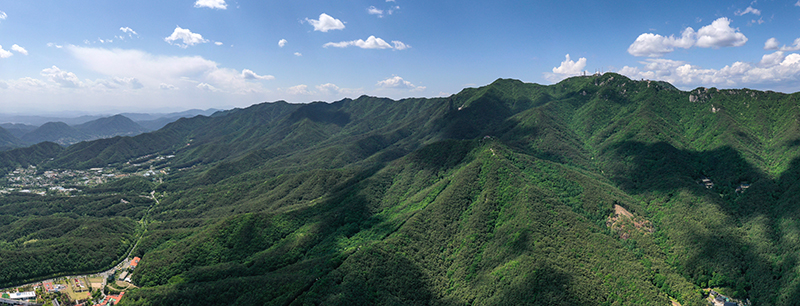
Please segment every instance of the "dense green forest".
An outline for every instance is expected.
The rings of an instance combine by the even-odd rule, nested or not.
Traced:
[[[103,269],[125,253],[133,240],[144,234],[133,255],[143,257],[132,278],[140,288],[127,292],[120,305],[184,305],[207,304],[268,305],[525,305],[669,305],[672,299],[683,305],[707,305],[703,289],[709,288],[756,305],[796,305],[800,294],[800,95],[740,89],[697,88],[686,93],[665,82],[631,80],[616,73],[575,78],[547,86],[503,79],[444,98],[394,100],[364,96],[330,103],[292,104],[283,102],[267,103],[176,121],[153,133],[79,143],[63,149],[48,145],[5,152],[1,165],[4,171],[33,163],[42,169],[82,169],[101,166],[122,167],[130,160],[149,154],[171,154],[171,174],[162,180],[128,179],[87,189],[75,197],[2,195],[0,207],[0,270],[0,285],[52,274]],[[65,264],[52,259],[74,252],[70,248],[98,250]],[[636,216],[611,226],[616,204]],[[158,194],[158,206],[145,195]],[[28,268],[35,253],[36,273]],[[38,155],[18,153],[26,149]]]

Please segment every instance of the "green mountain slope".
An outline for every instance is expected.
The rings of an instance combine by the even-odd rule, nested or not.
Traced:
[[[707,287],[758,305],[793,305],[800,297],[800,231],[798,198],[800,170],[798,94],[699,88],[685,93],[664,82],[636,81],[610,72],[601,76],[575,77],[547,87],[503,78],[481,88],[468,88],[448,98],[391,100],[364,96],[330,103],[293,104],[274,102],[178,120],[155,132],[74,144],[34,163],[41,168],[127,167],[142,156],[169,155],[170,175],[153,183],[128,181],[92,190],[94,195],[106,192],[145,192],[151,186],[161,198],[159,204],[143,211],[149,203],[117,209],[121,220],[146,220],[147,229],[134,253],[143,258],[132,279],[141,287],[125,294],[124,305],[207,304],[274,305],[338,304],[623,305],[668,305],[672,298],[684,305],[706,305],[703,289]],[[7,248],[14,251],[32,237],[30,233],[2,239],[16,239]],[[21,214],[3,224],[15,228],[23,226]],[[111,228],[104,230],[110,236],[129,238]],[[69,233],[49,239],[71,241]],[[87,214],[74,218],[112,218]],[[93,208],[112,210],[111,202]],[[615,214],[622,207],[631,219]],[[111,251],[102,258],[115,258]]]

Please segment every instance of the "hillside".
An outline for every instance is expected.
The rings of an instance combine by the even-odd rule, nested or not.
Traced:
[[[2,151],[14,148],[21,147],[25,144],[21,141],[11,133],[4,128],[0,127],[0,151]]]
[[[82,132],[62,122],[48,122],[25,134],[21,138],[21,140],[27,143],[36,144],[42,142],[54,142],[63,145],[67,145],[87,139],[89,136]]]
[[[98,119],[74,126],[74,128],[82,132],[90,137],[90,139],[109,138],[116,136],[134,136],[146,132],[147,130],[128,118],[122,115],[116,115]]]
[[[344,304],[453,305],[669,305],[672,298],[684,305],[707,305],[702,288],[709,288],[760,305],[794,305],[800,298],[800,206],[796,205],[800,187],[800,154],[799,95],[741,89],[699,88],[685,93],[664,82],[636,81],[609,72],[599,76],[576,77],[548,86],[503,79],[444,98],[392,100],[365,96],[328,103],[294,104],[275,102],[177,120],[152,133],[83,142],[24,161],[37,166],[37,170],[105,168],[122,173],[161,170],[157,178],[132,176],[84,190],[78,197],[49,196],[31,199],[17,195],[0,205],[0,247],[0,261],[7,262],[0,285],[59,273],[99,270],[132,245],[131,231],[144,234],[133,254],[143,257],[132,278],[141,288],[127,292],[120,305],[213,304],[266,305]],[[94,235],[108,239],[81,246],[99,250],[87,266],[57,267],[54,262],[29,273],[22,266],[26,248],[34,245],[42,258],[54,258],[47,245],[75,246],[84,224],[95,224]],[[160,202],[128,200],[149,195],[152,189]],[[626,219],[614,214],[625,210]]]

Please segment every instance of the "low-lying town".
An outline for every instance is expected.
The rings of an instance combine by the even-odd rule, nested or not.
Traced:
[[[123,297],[126,291],[137,287],[131,283],[130,275],[139,263],[140,257],[135,257],[121,263],[113,269],[97,274],[64,277],[46,280],[39,282],[0,290],[0,305],[75,305],[80,306],[97,305],[101,306],[114,305]]]
[[[100,167],[82,170],[70,169],[40,169],[35,166],[21,167],[14,170],[5,175],[4,179],[0,179],[0,194],[7,194],[15,192],[43,195],[71,195],[79,193],[81,187],[91,187],[114,180],[130,176],[140,176],[155,179],[159,179],[169,174],[170,170],[169,163],[165,161],[175,156],[173,155],[162,156],[158,155],[148,155],[133,159],[115,167]]]

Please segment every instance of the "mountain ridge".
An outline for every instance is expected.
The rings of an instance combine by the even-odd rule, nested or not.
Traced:
[[[790,272],[800,268],[800,243],[791,237],[799,232],[800,209],[795,204],[800,185],[800,134],[797,107],[800,95],[737,89],[699,88],[684,92],[667,83],[632,79],[610,72],[599,76],[573,77],[552,85],[530,84],[503,78],[483,87],[466,89],[447,98],[393,100],[366,96],[327,103],[291,104],[280,101],[177,120],[154,132],[79,143],[41,155],[33,164],[42,169],[128,168],[149,157],[170,155],[158,165],[173,173],[158,180],[145,179],[162,199],[148,211],[148,231],[133,254],[143,258],[132,279],[142,288],[127,293],[120,305],[150,305],[201,302],[251,304],[484,304],[601,305],[610,304],[667,305],[672,298],[684,305],[705,305],[703,288],[712,288],[733,297],[764,304],[789,305],[800,298],[800,279]],[[654,230],[618,232],[625,224],[613,228],[606,225],[617,204],[651,223]],[[21,219],[0,222],[0,231],[21,226]],[[0,236],[23,241],[34,236]],[[203,292],[220,292],[210,298]]]

